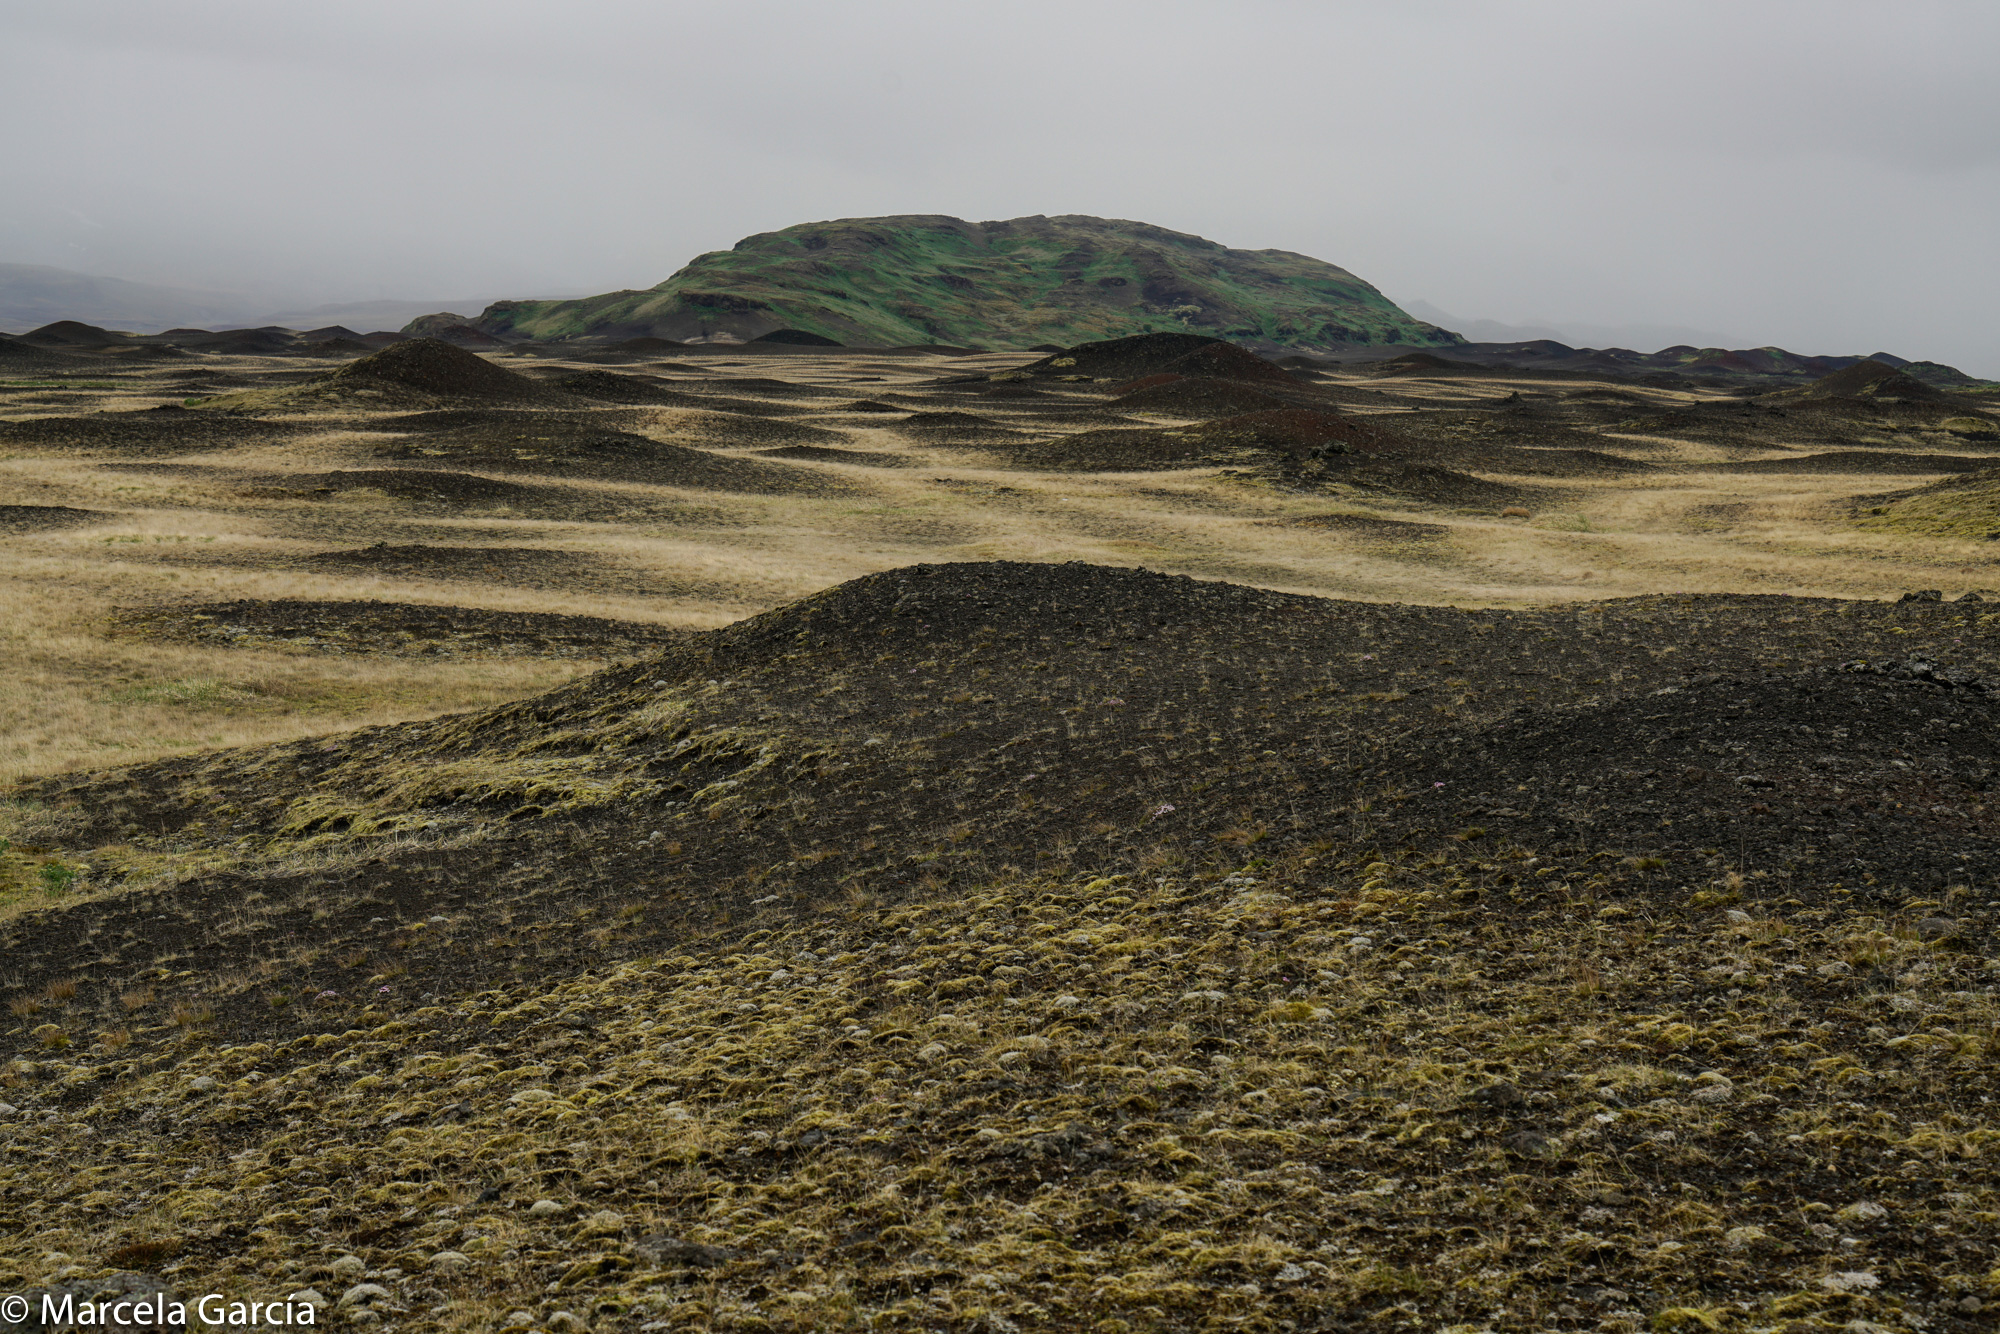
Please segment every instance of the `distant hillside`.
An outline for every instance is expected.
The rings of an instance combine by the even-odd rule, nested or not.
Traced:
[[[654,288],[564,301],[505,301],[488,307],[475,326],[494,335],[543,339],[582,336],[746,340],[789,328],[853,345],[943,344],[1018,349],[1161,331],[1197,332],[1257,347],[1326,352],[1352,345],[1454,346],[1460,336],[1413,318],[1360,278],[1325,261],[1282,250],[1244,251],[1144,223],[1074,215],[976,223],[937,214],[814,222],[748,237],[726,252],[704,254]]]
[[[262,313],[250,323],[257,326],[272,325],[301,329],[337,324],[364,330],[387,330],[400,329],[418,319],[437,312],[478,311],[495,299],[490,291],[486,296],[423,299],[419,300],[385,299],[317,305],[313,307]]]
[[[168,286],[93,275],[40,265],[0,264],[0,330],[21,332],[62,320],[73,320],[120,329],[147,331],[241,319],[253,311],[250,299],[238,293]]]

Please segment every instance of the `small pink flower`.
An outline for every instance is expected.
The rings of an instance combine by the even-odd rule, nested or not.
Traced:
[[[1162,803],[1153,810],[1152,814],[1157,817],[1163,815],[1174,812],[1176,808],[1173,804]]]

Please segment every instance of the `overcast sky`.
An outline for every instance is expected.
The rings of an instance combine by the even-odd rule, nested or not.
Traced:
[[[1299,250],[1347,267],[1399,300],[1426,300],[1457,315],[1520,323],[1685,326],[1810,353],[1890,351],[2000,377],[1995,250],[2000,220],[2000,5],[1978,2],[1379,3],[1273,0],[1010,3],[742,0],[342,0],[337,4],[218,0],[0,0],[0,259],[158,282],[254,289],[291,301],[580,292],[652,286],[695,254],[798,221],[919,211],[982,219],[1071,212],[1141,219],[1239,247]]]

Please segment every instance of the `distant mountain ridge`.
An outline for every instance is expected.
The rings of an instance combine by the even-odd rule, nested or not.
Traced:
[[[1624,348],[1578,348],[1554,340],[1540,339],[1511,343],[1468,343],[1451,350],[1449,363],[1421,351],[1408,358],[1370,356],[1388,369],[1396,360],[1409,360],[1411,372],[1448,371],[1453,363],[1467,367],[1536,369],[1588,376],[1670,377],[1673,381],[1718,383],[1767,380],[1802,383],[1872,360],[1915,379],[1940,388],[1985,388],[1991,385],[1943,363],[1910,360],[1885,352],[1845,355],[1802,355],[1775,347],[1732,349],[1678,345],[1647,354]]]
[[[336,325],[367,329],[393,329],[426,314],[447,309],[476,310],[491,302],[496,294],[413,300],[380,299],[311,306],[278,302],[269,294],[137,281],[41,265],[0,263],[0,331],[28,331],[66,321],[123,331],[154,333],[177,328],[272,327],[307,329]]]
[[[0,264],[0,329],[26,330],[65,320],[130,329],[156,329],[240,319],[253,313],[257,300],[240,293],[156,284],[83,273],[42,265]]]
[[[728,251],[703,254],[656,287],[567,301],[504,301],[488,306],[474,327],[507,339],[658,336],[683,341],[745,341],[782,330],[804,331],[849,345],[939,344],[1023,349],[1156,332],[1190,332],[1228,339],[1253,348],[1326,353],[1354,346],[1452,347],[1465,340],[1403,311],[1369,283],[1331,263],[1283,250],[1239,250],[1146,223],[1071,215],[976,223],[941,215],[906,215],[809,223],[747,237]]]

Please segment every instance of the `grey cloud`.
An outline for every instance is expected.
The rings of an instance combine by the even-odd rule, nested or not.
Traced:
[[[0,224],[0,258],[168,282],[258,290],[297,304],[470,291],[573,291],[651,285],[700,251],[808,218],[909,211],[997,217],[1069,211],[1142,218],[1242,246],[1302,250],[1344,265],[1397,295],[1508,323],[1722,328],[1810,352],[1890,350],[2000,376],[2000,335],[1990,327],[1991,220],[2000,204],[2000,82],[1987,74],[2000,42],[2000,10],[1971,3],[1558,4],[1020,3],[1002,7],[898,3],[401,3],[52,6],[0,0],[0,119],[16,129],[0,152],[13,197]]]

